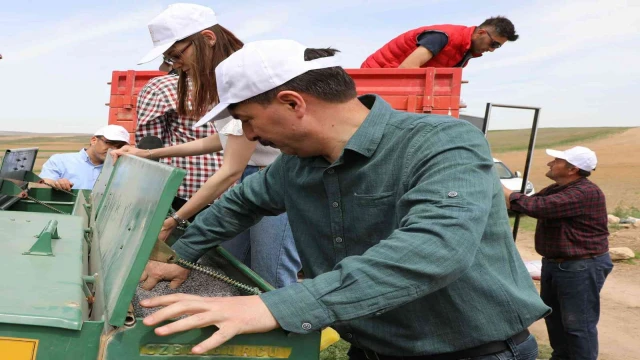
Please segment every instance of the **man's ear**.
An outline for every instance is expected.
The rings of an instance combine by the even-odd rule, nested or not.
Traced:
[[[90,140],[90,145],[93,146],[98,142],[98,140],[97,136],[93,136]]]
[[[294,111],[297,115],[304,115],[306,108],[306,102],[302,96],[298,93],[294,91],[281,91],[276,97],[277,102],[286,106],[288,110]]]
[[[575,166],[571,166],[569,170],[570,175],[573,175],[577,174],[580,170],[579,168]]]

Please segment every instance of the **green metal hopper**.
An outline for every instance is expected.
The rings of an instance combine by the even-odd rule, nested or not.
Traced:
[[[131,304],[141,275],[155,243],[174,196],[185,175],[186,171],[132,156],[124,156],[114,165],[109,156],[93,191],[75,191],[73,195],[55,192],[51,189],[21,189],[50,202],[67,202],[73,198],[72,204],[64,208],[70,214],[61,214],[21,198],[0,212],[0,267],[5,278],[0,299],[0,358],[15,360],[103,359],[107,360],[140,359],[238,359],[319,359],[320,332],[303,335],[276,330],[263,334],[240,335],[206,355],[190,354],[191,347],[210,336],[216,329],[212,327],[160,337],[131,313]],[[239,282],[268,291],[272,288],[258,276],[221,248],[215,248],[209,255],[226,275]]]

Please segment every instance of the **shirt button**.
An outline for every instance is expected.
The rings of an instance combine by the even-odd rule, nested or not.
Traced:
[[[337,208],[339,205],[339,203],[337,202],[333,202],[332,205],[332,207]]]
[[[344,240],[340,237],[336,237],[335,240],[337,243],[340,243]]]
[[[354,336],[350,333],[346,333],[345,336],[347,339],[352,339],[353,337]]]
[[[310,330],[311,330],[312,326],[310,323],[306,322],[302,324],[302,329],[307,331]]]
[[[332,168],[330,169],[328,169],[328,173],[331,174],[332,174],[336,171]]]
[[[453,198],[458,196],[458,193],[454,191],[450,191],[447,195],[448,197]]]

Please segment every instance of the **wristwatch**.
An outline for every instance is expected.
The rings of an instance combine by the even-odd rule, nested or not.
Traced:
[[[179,217],[176,212],[172,212],[169,216],[175,220],[178,224],[178,226],[185,227],[187,226],[188,221]]]

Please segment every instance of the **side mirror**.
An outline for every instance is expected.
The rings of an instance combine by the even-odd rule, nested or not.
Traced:
[[[522,176],[521,172],[520,171],[516,171],[515,173],[516,177],[521,178]]]

